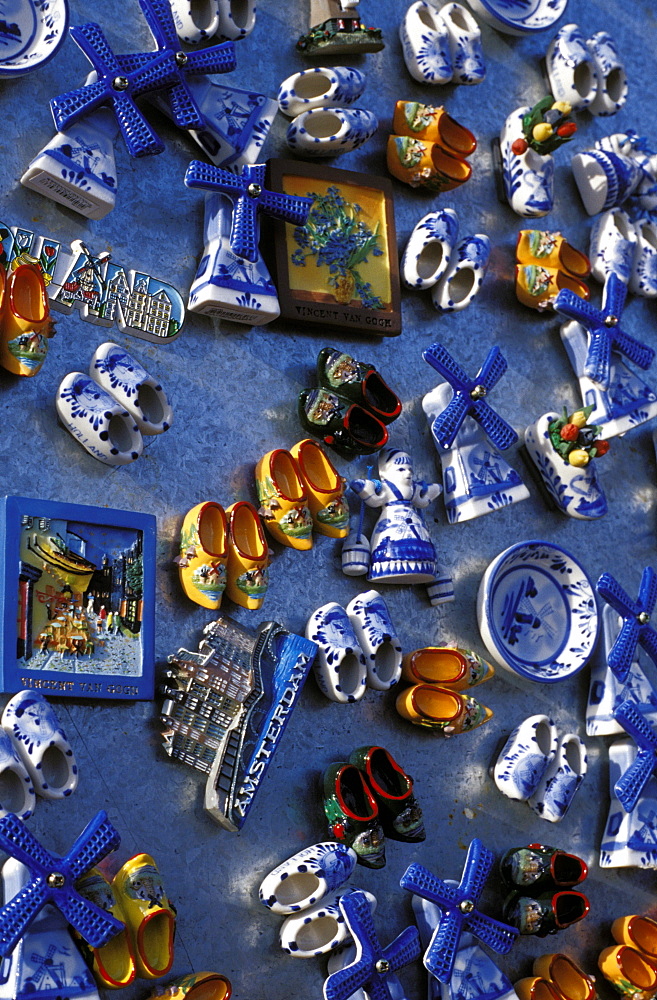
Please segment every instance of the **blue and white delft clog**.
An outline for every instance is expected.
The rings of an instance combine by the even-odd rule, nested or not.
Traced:
[[[627,76],[616,45],[612,37],[605,31],[599,31],[586,41],[587,46],[593,57],[596,69],[598,83],[596,95],[588,108],[591,114],[598,116],[608,116],[616,113],[626,102],[628,90]]]
[[[481,42],[481,34],[480,29],[473,15],[461,4],[451,1],[440,9],[439,14],[447,29],[453,70],[452,82],[457,84],[472,85],[480,83],[484,80],[486,72]]]
[[[365,692],[367,679],[367,670],[366,659],[345,609],[335,602],[331,602],[316,610],[310,617],[307,623],[305,633],[306,637],[317,644],[318,652],[313,664],[315,675],[318,685],[327,698],[338,703],[351,703],[361,699]]]
[[[536,791],[546,770],[554,759],[557,751],[558,739],[556,727],[552,719],[541,713],[527,718],[513,730],[498,757],[493,769],[493,778],[498,789],[509,798],[520,801],[527,801]]]
[[[480,290],[489,262],[491,247],[489,238],[482,233],[464,238],[453,251],[447,268],[441,279],[435,284],[432,293],[433,306],[440,312],[448,312],[459,311],[467,307]]]
[[[459,222],[455,211],[449,208],[429,212],[414,227],[401,260],[400,271],[402,281],[406,287],[414,289],[426,289],[434,286],[444,275],[448,267],[458,236]]]
[[[197,44],[213,36],[219,28],[219,0],[169,0],[175,27],[179,40],[191,45]]]
[[[450,42],[450,36],[444,21],[434,6],[425,0],[416,0],[407,10],[399,29],[405,64],[411,76],[420,83],[443,85],[452,81],[453,69]]]
[[[590,106],[597,96],[599,82],[596,61],[578,25],[572,23],[563,26],[549,45],[546,55],[546,68],[552,94],[555,100],[569,103],[574,111]]]
[[[305,111],[320,108],[333,108],[353,105],[362,94],[366,85],[366,76],[358,70],[350,67],[337,66],[332,68],[322,67],[307,69],[291,75],[281,83],[278,93],[278,105],[281,112],[289,117],[295,117]]]
[[[555,755],[547,767],[537,787],[528,800],[530,807],[542,818],[553,823],[561,821],[565,815],[587,771],[587,761],[586,746],[577,734],[568,733],[559,738]]]
[[[23,822],[33,814],[36,800],[33,782],[21,757],[18,753],[9,733],[0,728],[0,786],[2,790],[0,798],[0,819],[9,813],[15,813]]]
[[[620,205],[636,190],[644,176],[640,165],[632,158],[619,154],[598,149],[592,149],[574,155],[571,160],[571,167],[585,210],[592,216]]]
[[[376,590],[371,590],[354,597],[345,609],[366,659],[367,671],[367,685],[376,690],[387,691],[398,682],[401,676],[402,656],[402,649],[385,601]]]
[[[629,288],[634,293],[647,298],[657,298],[657,224],[653,221],[647,220],[638,220],[633,224],[637,240],[632,270],[629,282]]]
[[[357,854],[353,849],[335,841],[325,841],[307,847],[274,868],[263,880],[259,889],[259,900],[274,913],[291,914],[313,905],[344,884],[354,871],[357,861]]]
[[[552,210],[554,203],[554,161],[551,154],[540,154],[529,146],[523,154],[515,154],[512,149],[513,142],[524,137],[522,126],[524,116],[532,109],[528,106],[523,106],[512,112],[507,118],[500,134],[500,149],[505,193],[510,206],[517,214],[527,218],[535,218],[545,216]]]
[[[256,21],[256,5],[255,0],[217,0],[219,11],[219,23],[217,35],[228,40],[237,41],[249,35],[254,29]]]
[[[23,690],[11,698],[4,710],[1,721],[2,728],[8,733],[32,781],[36,793],[45,798],[55,800],[68,797],[78,785],[78,769],[73,751],[53,708],[41,694],[32,690]]]
[[[604,284],[609,273],[613,272],[627,285],[632,276],[637,240],[635,228],[629,216],[620,207],[606,211],[596,219],[591,230],[589,252],[592,275],[599,281]]]
[[[280,943],[283,950],[293,957],[302,958],[310,958],[328,953],[353,940],[339,905],[340,898],[356,891],[362,891],[370,905],[373,914],[377,904],[376,897],[369,892],[354,887],[339,890],[297,914],[292,914],[285,919],[280,930]]]
[[[60,383],[56,396],[56,406],[59,418],[65,427],[93,457],[108,465],[126,465],[136,460],[143,452],[143,438],[132,416],[114,398],[87,375],[81,372],[70,372]]]
[[[294,118],[286,133],[286,140],[289,147],[300,156],[313,157],[327,157],[339,155],[359,147],[374,135],[378,127],[378,121],[375,115],[367,110],[333,108],[319,108],[303,112]]]
[[[90,374],[94,380],[116,399],[133,418],[137,426],[142,434],[153,435],[161,434],[169,428],[173,420],[173,412],[166,394],[157,380],[146,371],[138,361],[115,343],[107,342],[100,345],[92,357],[90,363]]]

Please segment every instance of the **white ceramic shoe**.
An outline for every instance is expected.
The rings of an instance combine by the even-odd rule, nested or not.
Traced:
[[[582,201],[587,212],[591,216],[618,206],[635,191],[644,177],[642,169],[633,158],[597,149],[593,149],[574,155],[571,160],[571,167]]]
[[[634,222],[634,228],[637,240],[633,264],[629,282],[629,287],[631,291],[643,297],[652,298],[657,297],[657,224],[649,220]]]
[[[450,50],[453,69],[453,83],[473,85],[483,81],[486,73],[479,26],[471,13],[459,3],[453,2],[447,4],[440,9],[439,13],[446,26],[449,37]]]
[[[375,133],[378,127],[378,121],[373,113],[359,109],[325,108],[319,108],[303,112],[294,118],[286,133],[288,147],[301,156],[312,157],[325,157],[336,156],[359,147]]]
[[[321,690],[330,700],[341,703],[350,703],[359,700],[365,693],[367,678],[367,669],[365,657],[345,609],[335,602],[331,602],[316,610],[309,619],[305,631],[306,637],[318,645],[318,652],[313,665],[317,682]]]
[[[614,39],[605,31],[599,31],[590,38],[586,44],[593,57],[598,84],[596,95],[588,107],[591,114],[599,116],[608,116],[616,113],[626,102],[628,90],[627,78],[624,66],[621,60]]]
[[[115,343],[107,342],[100,345],[90,360],[89,373],[94,380],[116,399],[131,416],[142,434],[153,435],[162,433],[170,427],[173,419],[173,412],[165,392],[160,384],[129,354]]]
[[[449,32],[440,14],[433,5],[423,0],[419,0],[409,6],[401,23],[399,32],[402,45],[405,64],[411,76],[420,83],[442,85],[451,82],[453,74]]]
[[[28,819],[34,811],[35,803],[35,793],[32,779],[16,749],[11,737],[4,729],[0,729],[0,819],[9,813],[14,813],[22,820]]]
[[[401,674],[402,650],[385,601],[375,589],[355,596],[345,609],[366,659],[367,669],[367,685],[376,690],[387,691],[399,681]]]
[[[318,843],[302,850],[277,866],[265,877],[260,886],[259,893],[260,901],[273,912],[280,914],[292,914],[313,905],[344,884],[350,877],[357,863],[357,854],[353,849],[337,842],[328,841]]]
[[[535,792],[547,768],[554,758],[557,750],[558,737],[555,725],[549,717],[540,714],[529,717],[513,730],[498,757],[493,770],[493,778],[499,790],[510,799],[525,801]]]
[[[567,24],[560,29],[548,48],[546,56],[546,68],[554,100],[568,102],[574,110],[580,110],[592,104],[598,92],[599,83],[595,58],[577,24]]]
[[[65,427],[93,457],[108,465],[124,465],[133,462],[141,455],[143,448],[143,438],[133,418],[118,401],[86,374],[79,372],[73,372],[64,377],[58,388],[56,396],[56,406],[59,417]]]
[[[459,311],[467,307],[480,290],[490,258],[491,246],[488,237],[482,234],[476,234],[462,240],[454,250],[447,269],[440,281],[433,287],[432,300],[435,308],[441,312]]]
[[[289,117],[295,117],[305,111],[320,108],[333,108],[353,105],[362,94],[366,85],[366,76],[357,69],[341,66],[331,68],[319,67],[309,69],[290,75],[280,86],[277,99],[280,111]]]
[[[339,906],[339,899],[355,891],[363,891],[370,905],[373,914],[377,904],[376,897],[368,892],[354,887],[339,890],[298,914],[293,914],[286,918],[280,929],[280,941],[282,949],[294,958],[310,958],[328,953],[349,941],[353,940]]]
[[[256,21],[256,7],[255,0],[217,0],[218,4],[219,21],[217,33],[226,39],[235,41],[244,38],[253,31]]]
[[[169,0],[175,27],[179,40],[192,45],[196,44],[213,36],[218,30],[220,21],[219,8],[219,0]]]
[[[587,771],[587,760],[586,747],[578,735],[569,733],[559,738],[556,754],[546,769],[535,791],[528,799],[528,803],[533,810],[544,819],[554,823],[562,820]]]
[[[451,256],[458,237],[458,218],[454,210],[447,208],[428,213],[414,227],[403,255],[400,267],[401,279],[406,287],[416,289],[424,289],[432,287],[443,277],[449,265]]]
[[[609,273],[613,272],[626,284],[631,280],[637,246],[637,236],[635,228],[629,216],[621,209],[616,208],[603,213],[593,224],[590,239],[589,254],[592,275],[599,281],[604,284]]]
[[[69,796],[78,785],[78,769],[73,751],[52,707],[37,691],[23,690],[11,698],[4,710],[1,721],[2,728],[10,735],[16,750],[23,762],[37,794],[48,799],[61,799]]]
[[[526,218],[533,218],[546,216],[554,206],[554,160],[551,154],[541,155],[529,146],[524,153],[514,154],[512,147],[514,142],[518,139],[524,138],[522,123],[524,116],[532,109],[528,106],[523,106],[512,112],[507,118],[500,134],[500,145],[505,193],[510,206],[517,214]]]

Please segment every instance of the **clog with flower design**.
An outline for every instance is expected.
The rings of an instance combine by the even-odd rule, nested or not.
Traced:
[[[195,505],[185,516],[181,530],[179,555],[174,560],[178,566],[181,585],[188,598],[203,607],[213,610],[219,609],[226,584],[226,566],[228,555],[227,539],[228,535],[226,515],[222,506],[215,502],[209,501]]]
[[[85,952],[88,948],[94,975],[101,986],[113,989],[123,988],[131,983],[136,977],[136,961],[130,936],[127,927],[126,926],[105,945],[99,948],[91,948],[80,939]],[[90,901],[126,924],[126,918],[120,902],[115,895],[112,886],[98,868],[92,868],[76,882],[76,887],[80,894]]]
[[[463,184],[471,176],[472,168],[466,160],[444,149],[436,143],[423,141],[409,136],[399,136],[394,134],[389,136],[387,146],[387,168],[394,177],[414,188],[420,187],[435,192],[449,191]]]
[[[491,246],[489,238],[484,234],[476,234],[465,238],[455,247],[445,273],[432,289],[432,303],[439,312],[448,312],[459,311],[467,307],[481,288],[490,258]]]
[[[384,424],[392,422],[401,414],[402,402],[371,363],[360,362],[346,354],[330,347],[325,347],[319,353],[317,361],[317,374],[319,385],[327,390],[335,392],[370,411]]]
[[[298,403],[298,415],[304,429],[332,447],[338,454],[348,460],[363,454],[373,454],[385,446],[388,440],[388,432],[385,424],[369,410],[339,394],[320,387],[300,392]]]
[[[306,489],[306,497],[314,529],[318,532],[329,537],[340,538],[346,537],[349,531],[349,506],[344,497],[347,482],[338,472],[321,446],[314,439],[306,438],[296,444],[290,449],[290,453],[297,464],[298,470]]]
[[[26,263],[18,266],[7,275],[0,265],[0,365],[13,374],[32,377],[40,371],[48,352],[48,341],[54,334],[54,322],[50,315],[49,301],[41,269],[36,264]]]
[[[361,771],[355,765],[348,763],[333,763],[327,769],[324,776],[324,810],[329,823],[330,834],[337,840],[355,851],[361,864],[370,868],[382,868],[385,864],[385,839],[379,815],[379,809],[372,793]]]
[[[157,866],[150,855],[142,853],[128,860],[114,877],[111,884],[114,895],[121,907],[131,940],[138,975],[142,978],[153,979],[166,975],[173,963],[174,955],[175,911],[167,898]]]
[[[191,973],[168,982],[164,991],[159,986],[149,1000],[159,1000],[163,995],[169,1000],[230,1000],[232,992],[232,985],[226,977],[219,973],[204,971],[196,973]]]
[[[524,305],[533,309],[544,309],[549,308],[559,292],[565,289],[571,291],[585,300],[589,300],[590,294],[588,287],[576,277],[562,270],[544,267],[540,265],[516,265],[515,289],[518,300]]]
[[[396,701],[396,709],[401,716],[416,725],[441,731],[446,736],[463,733],[484,724],[493,716],[492,711],[472,697],[435,684],[421,683],[412,686],[401,692]]]
[[[516,250],[517,263],[525,265],[537,264],[547,268],[565,271],[578,278],[585,279],[591,272],[591,264],[589,259],[586,255],[569,244],[560,232],[549,232],[537,230],[521,230],[518,235]]]
[[[225,509],[228,522],[228,547],[226,595],[237,604],[248,609],[258,609],[262,606],[268,585],[269,550],[265,538],[261,522],[255,507],[247,501],[239,501]]]
[[[298,550],[309,550],[312,546],[312,521],[305,484],[301,478],[297,462],[288,450],[276,449],[265,454],[256,465],[255,475],[257,495],[260,502],[259,513],[272,537],[282,544]]]
[[[467,157],[475,151],[477,144],[474,134],[449,115],[443,106],[436,107],[415,102],[399,100],[396,104],[393,116],[392,133],[398,136],[407,136],[438,144],[443,149],[459,157]]]
[[[622,944],[605,948],[599,955],[598,965],[603,975],[621,996],[629,1000],[653,1000],[657,991],[657,964],[646,955],[634,948]]]

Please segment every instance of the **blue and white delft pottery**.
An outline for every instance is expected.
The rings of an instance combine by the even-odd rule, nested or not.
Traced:
[[[367,686],[376,690],[386,691],[396,684],[401,677],[402,657],[402,649],[386,603],[376,590],[371,590],[356,596],[351,600],[345,609],[366,660],[367,672]]]
[[[316,903],[345,883],[354,871],[357,861],[356,851],[338,842],[327,841],[315,844],[300,851],[274,868],[263,880],[259,889],[259,900],[274,913],[288,914],[300,911]]]
[[[529,456],[535,464],[544,485],[559,510],[568,516],[579,519],[590,520],[602,517],[607,511],[607,501],[598,479],[595,459],[591,459],[586,466],[580,467],[572,465],[555,450],[549,435],[549,425],[560,418],[558,414],[552,412],[543,415],[534,423],[528,426],[525,431],[525,445]]]
[[[110,341],[99,346],[91,359],[89,368],[91,376],[129,412],[142,434],[151,435],[161,434],[169,428],[173,420],[173,412],[166,394],[160,383],[144,369],[142,365],[122,348]]]
[[[598,616],[593,588],[587,574],[574,557],[556,544],[539,539],[515,544],[502,552],[490,564],[482,577],[477,598],[477,616],[481,636],[490,654],[500,666],[527,679],[547,683],[555,683],[573,675],[583,668],[594,650],[598,629]]]
[[[630,276],[629,287],[633,293],[648,298],[657,298],[657,222],[647,219],[645,220],[638,220],[633,224],[637,240],[632,271]]]
[[[304,70],[291,75],[281,83],[278,93],[278,106],[281,112],[289,117],[295,117],[305,111],[317,108],[336,108],[353,105],[363,92],[366,85],[366,76],[357,69],[345,66],[317,67]]]
[[[453,312],[465,309],[479,292],[488,266],[491,250],[490,239],[484,234],[476,234],[464,238],[453,250],[448,266],[444,274],[433,287],[432,300],[434,307],[440,312]]]
[[[66,798],[76,789],[78,782],[78,768],[72,748],[51,704],[37,691],[23,690],[11,698],[4,710],[1,723],[3,729],[8,733],[30,777],[36,793],[42,797],[53,800]]]
[[[609,33],[605,31],[599,31],[587,40],[587,45],[593,56],[595,64],[598,81],[597,93],[589,108],[590,113],[599,116],[609,116],[616,113],[626,102],[628,90],[627,76],[615,42]]]
[[[620,681],[608,664],[608,656],[618,636],[621,620],[617,612],[606,603],[602,610],[602,647],[592,661],[589,692],[586,716],[586,731],[588,735],[610,735],[625,732],[614,716],[614,711],[623,701],[631,701],[650,725],[657,726],[657,692],[640,664],[638,648],[625,679]]]
[[[521,36],[544,30],[553,25],[562,15],[569,0],[468,0],[469,6],[485,22],[502,33]]]
[[[551,154],[542,155],[529,146],[524,153],[515,154],[511,147],[516,140],[524,138],[522,124],[524,116],[532,110],[528,105],[517,109],[508,116],[500,134],[500,148],[505,194],[511,208],[518,214],[527,218],[535,218],[545,216],[552,210],[554,203],[554,161]]]
[[[609,273],[615,273],[625,284],[629,283],[632,275],[637,244],[637,238],[633,222],[623,209],[615,208],[605,212],[597,218],[593,224],[590,237],[589,254],[592,275],[599,281],[604,284]]]
[[[574,110],[581,110],[589,106],[596,96],[598,88],[598,74],[595,60],[578,25],[572,23],[563,26],[549,45],[546,56],[546,69],[550,84],[550,90],[555,100],[569,103]]]
[[[422,217],[415,226],[407,243],[400,265],[400,277],[405,286],[412,289],[425,289],[433,287],[444,275],[448,267],[458,237],[459,223],[456,212],[449,208],[433,211]]]
[[[73,372],[65,376],[57,389],[56,398],[57,413],[63,425],[93,457],[108,465],[124,465],[135,461],[143,451],[143,438],[133,418],[120,403],[89,376],[81,372]]]
[[[0,817],[12,813],[17,814],[22,821],[28,819],[34,811],[36,799],[32,780],[8,732],[0,728],[0,780],[2,788],[2,794],[0,802]]]
[[[439,568],[435,548],[426,527],[422,512],[442,491],[440,485],[414,480],[412,462],[408,454],[398,449],[386,448],[379,453],[378,466],[379,480],[360,479],[350,482],[350,488],[367,506],[382,509],[370,538],[370,558],[368,580],[375,583],[426,584],[432,606],[454,600],[453,584],[448,574]]]
[[[620,205],[637,189],[644,176],[640,167],[633,159],[624,155],[597,149],[592,149],[574,155],[571,160],[571,166],[576,184],[585,209],[588,214],[592,216]]]
[[[334,601],[317,609],[309,618],[305,629],[306,638],[317,644],[318,650],[314,663],[314,671],[318,685],[327,698],[338,703],[352,703],[361,699],[365,692],[367,679],[367,667],[365,658],[347,611]]]
[[[357,958],[357,948],[353,941],[332,951],[327,961],[327,973],[330,975],[354,964]],[[386,985],[388,992],[388,1000],[406,1000],[406,990],[396,975],[388,973],[386,980]],[[349,1000],[368,1000],[368,997],[361,987],[354,992]]]
[[[53,58],[66,39],[69,20],[69,9],[68,0],[5,0],[2,6],[2,30],[0,34],[2,49],[0,56],[0,77],[12,78],[20,76],[43,66]]]
[[[217,0],[219,15],[219,24],[217,34],[226,39],[237,41],[247,36],[253,31],[256,21],[256,5],[255,0]]]
[[[336,156],[360,147],[375,133],[378,127],[378,120],[372,112],[355,108],[332,108],[317,108],[303,112],[293,119],[286,132],[286,141],[289,148],[302,157],[323,157]]]
[[[649,869],[657,869],[657,778],[653,774],[645,785],[634,808],[629,812],[624,810],[615,793],[615,786],[623,774],[635,763],[638,749],[630,739],[622,739],[609,745],[610,792],[610,810],[600,846],[599,866],[603,868],[616,867],[635,867]]]
[[[405,64],[411,76],[420,83],[442,85],[452,81],[453,69],[448,30],[438,10],[426,0],[416,0],[408,8],[401,22],[399,31]]]
[[[215,35],[219,28],[219,0],[168,0],[178,38],[187,44],[194,45]]]
[[[552,823],[561,822],[571,804],[573,797],[579,788],[587,770],[587,757],[585,745],[577,734],[569,733],[559,737],[555,755],[545,770],[536,789],[528,800],[529,806],[542,818]]]
[[[285,919],[280,929],[280,942],[282,949],[292,957],[303,958],[310,958],[328,953],[351,941],[351,935],[339,905],[340,899],[354,892],[362,893],[374,913],[377,903],[376,897],[371,893],[355,887],[348,887],[339,890],[297,914],[292,914]]]
[[[493,778],[498,789],[508,798],[519,801],[528,801],[538,787],[543,776],[555,757],[557,748],[558,736],[555,724],[547,715],[538,714],[527,718],[514,729],[500,752],[493,769]]]
[[[445,25],[448,33],[451,58],[453,69],[452,82],[457,84],[472,85],[480,83],[484,80],[486,72],[481,41],[481,34],[478,24],[470,12],[459,3],[451,2],[440,8],[439,14]]]

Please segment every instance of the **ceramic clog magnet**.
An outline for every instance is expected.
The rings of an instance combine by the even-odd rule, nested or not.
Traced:
[[[521,230],[518,235],[516,250],[516,258],[519,264],[526,265],[539,264],[547,268],[565,271],[581,280],[586,279],[591,272],[591,263],[588,257],[570,244],[560,232],[549,232],[537,230]]]
[[[586,896],[578,891],[567,890],[547,893],[534,897],[524,896],[518,893],[512,893],[503,903],[503,919],[519,930],[521,935],[534,935],[542,937],[568,927],[584,918],[589,911],[590,905]]]
[[[405,287],[416,289],[430,288],[440,281],[449,266],[452,253],[457,241],[459,224],[457,214],[451,209],[443,209],[426,214],[414,227],[404,252],[400,267],[400,275]]]
[[[518,981],[514,985],[514,990],[518,1000],[564,1000],[561,993],[551,981],[547,978],[535,975],[524,978]]]
[[[35,263],[20,264],[7,275],[0,264],[0,307],[2,318],[0,326],[0,365],[13,374],[32,377],[40,371],[48,352],[48,341],[54,334],[54,322],[51,317],[48,298],[41,269]]]
[[[533,264],[531,265],[517,265],[515,273],[515,290],[518,301],[529,308],[541,310],[551,308],[554,300],[561,290],[566,289],[586,300],[590,297],[589,287],[575,277],[561,270],[548,268]]]
[[[168,1000],[230,1000],[232,993],[232,987],[230,982],[224,975],[213,972],[203,971],[196,973],[191,973],[168,982],[166,988]],[[148,1000],[155,1000],[161,993],[161,988],[157,988]]]
[[[290,449],[290,453],[296,462],[302,480],[305,486],[307,501],[314,529],[321,534],[334,538],[345,538],[349,531],[349,507],[344,495],[347,481],[339,474],[326,453],[316,441],[307,438],[299,442]]]
[[[407,136],[429,142],[433,142],[454,155],[465,158],[471,155],[476,150],[477,142],[472,132],[450,116],[442,106],[436,107],[415,102],[398,100],[396,104],[393,116],[392,132],[399,136]]]
[[[175,911],[167,898],[157,866],[150,855],[142,853],[128,860],[114,877],[111,884],[114,894],[122,908],[133,948],[138,976],[145,979],[154,979],[166,975],[173,963],[174,955]]]
[[[493,768],[493,778],[498,789],[509,798],[521,801],[527,801],[539,787],[542,777],[556,756],[558,744],[557,730],[552,720],[545,715],[540,714],[529,717],[517,726],[510,735],[499,755]]]
[[[248,609],[259,609],[263,603],[269,580],[269,553],[259,516],[254,506],[246,501],[239,501],[225,509],[228,522],[228,549],[226,591],[227,596],[237,604]]]
[[[100,948],[89,949],[94,976],[100,985],[113,989],[123,988],[131,983],[136,977],[136,964],[131,939],[126,926],[118,934],[111,938],[109,942]],[[99,869],[92,868],[76,882],[76,886],[81,895],[125,924],[126,917],[119,901],[115,896],[111,885]]]
[[[646,915],[630,915],[618,918],[612,923],[611,932],[614,939],[618,944],[624,944],[637,950],[653,962],[657,962],[657,921]]]
[[[601,952],[598,959],[598,965],[603,975],[622,997],[635,1000],[652,1000],[657,990],[657,965],[647,957],[635,949],[624,945],[608,947]]]
[[[236,41],[248,36],[254,29],[256,21],[256,5],[255,0],[218,0],[219,22],[217,34],[228,40]]]
[[[283,449],[276,449],[267,453],[258,463],[255,470],[256,489],[260,505],[258,511],[271,535],[282,544],[298,550],[309,550],[312,546],[312,519],[308,506],[305,485],[300,476],[298,465],[290,452]]]
[[[481,32],[475,19],[469,11],[459,3],[451,2],[441,7],[439,12],[448,32],[453,73],[452,82],[460,84],[471,85],[483,82],[486,73],[481,42]]]
[[[352,599],[345,609],[366,660],[367,672],[367,685],[375,690],[387,691],[398,682],[401,675],[401,667],[402,653],[400,644],[385,601],[376,590],[371,590]]]
[[[197,44],[213,36],[219,28],[219,0],[169,0],[177,35],[180,40],[191,45]]]
[[[437,685],[424,683],[412,686],[401,692],[396,699],[396,709],[401,716],[415,725],[437,730],[448,736],[465,732],[484,724],[493,716],[492,711],[473,698]]]
[[[418,0],[409,6],[401,22],[399,31],[404,60],[408,71],[413,78],[421,83],[441,85],[451,82],[453,75],[453,69],[449,33],[441,15],[432,4],[423,0]]]
[[[15,749],[15,745],[9,733],[0,728],[0,818],[10,813],[14,813],[22,820],[28,819],[34,811],[35,803],[35,794],[33,782],[21,758]]]
[[[142,434],[149,435],[161,434],[169,428],[173,420],[173,412],[166,394],[158,381],[145,370],[142,365],[122,348],[111,342],[106,342],[99,347],[91,358],[89,369],[90,376],[109,393],[130,413]]]
[[[315,610],[307,622],[305,633],[306,637],[318,645],[318,653],[313,665],[318,685],[327,698],[338,703],[351,703],[361,699],[366,690],[367,672],[366,659],[345,609],[335,602],[331,602]]]
[[[4,709],[1,722],[2,728],[10,735],[15,748],[32,780],[35,792],[42,797],[54,800],[67,797],[76,789],[78,782],[78,769],[73,751],[53,708],[39,692],[31,690],[23,690],[12,697]]]
[[[378,420],[385,424],[392,422],[399,416],[402,410],[402,402],[372,364],[360,362],[346,354],[330,347],[325,347],[319,352],[317,360],[317,377],[320,386],[328,390],[337,392],[342,397],[365,408],[375,415]]]
[[[591,104],[596,97],[599,85],[596,62],[579,27],[575,24],[567,24],[561,28],[548,47],[546,58],[546,68],[550,83],[550,88],[555,100],[566,102],[575,110],[581,110]]]
[[[412,778],[404,771],[387,750],[377,746],[364,746],[352,752],[348,761],[363,772],[368,785],[376,800],[385,835],[394,839],[406,842],[418,842],[425,839],[424,822],[421,809],[414,795]]]
[[[595,63],[595,72],[598,82],[596,95],[588,107],[591,114],[599,116],[607,116],[615,114],[626,102],[628,90],[627,76],[615,42],[608,32],[599,30],[586,43]]]
[[[181,530],[179,555],[174,560],[178,566],[181,585],[188,598],[203,607],[213,610],[219,609],[226,584],[226,565],[228,557],[228,531],[226,515],[222,506],[215,502],[209,501],[195,505],[185,516]]]
[[[355,108],[340,108],[332,107],[314,109],[303,112],[295,117],[286,132],[286,141],[289,148],[302,157],[331,157],[359,148],[375,133],[378,127],[378,120],[372,112]]]
[[[379,809],[371,791],[360,770],[350,763],[336,763],[329,766],[324,775],[324,810],[329,823],[329,830],[332,836],[355,851],[359,862],[369,868],[382,868],[385,864],[385,839],[379,816]]]
[[[476,234],[462,240],[454,250],[447,269],[442,277],[434,286],[432,292],[432,303],[439,312],[448,312],[459,311],[467,307],[480,290],[488,266],[491,250],[490,240],[483,234]]]
[[[637,245],[637,238],[635,228],[628,214],[620,208],[608,210],[598,217],[593,224],[590,237],[590,255],[593,276],[599,281],[604,284],[609,274],[613,272],[626,284],[631,281]]]
[[[634,229],[637,241],[629,283],[629,287],[632,292],[647,298],[657,298],[657,223],[648,219],[634,222]]]
[[[471,650],[453,647],[424,647],[404,656],[402,673],[404,678],[414,684],[423,683],[436,684],[454,691],[463,691],[468,688],[484,682],[494,675],[494,668]]]
[[[372,412],[342,396],[322,388],[301,391],[299,396],[298,411],[300,422],[306,431],[321,439],[348,461],[361,454],[375,454],[388,442],[388,432],[386,427]]]
[[[552,210],[554,203],[554,157],[549,153],[540,153],[527,143],[524,136],[523,121],[532,110],[529,106],[523,106],[512,112],[507,118],[500,134],[500,148],[504,188],[507,200],[510,206],[518,215],[528,218],[538,218],[546,215]]]
[[[352,939],[339,905],[340,898],[355,891],[363,892],[373,912],[376,908],[376,898],[373,894],[354,888],[342,889],[299,913],[288,916],[283,923],[280,930],[280,941],[282,949],[292,957],[309,958],[329,953]]]
[[[576,734],[571,733],[560,736],[554,757],[545,770],[535,790],[528,800],[530,807],[542,818],[554,823],[563,819],[587,771],[587,759],[586,748],[582,740]]]
[[[548,890],[563,889],[571,889],[582,882],[588,874],[587,865],[580,857],[549,846],[536,843],[524,847],[511,849],[505,853],[500,862],[500,873],[504,882],[511,888],[520,890],[529,895],[538,895]]]
[[[525,445],[527,453],[536,466],[542,482],[557,508],[563,513],[573,518],[587,520],[597,519],[607,513],[607,501],[599,480],[595,458],[606,453],[609,442],[595,439],[602,429],[597,425],[578,427],[570,421],[566,414],[562,417],[553,412],[544,415],[525,430]],[[576,411],[575,416],[582,414],[588,415],[587,409]]]
[[[596,994],[595,978],[586,974],[569,956],[559,953],[552,953],[536,957],[533,964],[534,975],[542,978],[551,984],[559,998],[566,1000],[595,1000]]]
[[[592,216],[620,205],[635,191],[644,176],[638,164],[630,157],[597,149],[593,149],[574,155],[571,160],[571,166],[576,184],[585,209],[588,214]]]
[[[472,169],[469,163],[464,159],[448,152],[436,143],[431,143],[406,136],[391,135],[388,139],[387,148],[387,168],[394,177],[414,188],[420,187],[437,193],[454,189],[467,181],[471,175]]]
[[[288,914],[303,910],[320,901],[347,881],[356,867],[357,856],[353,848],[331,841],[316,844],[304,849],[274,868],[261,883],[259,891],[260,901],[274,913]]]
[[[63,425],[93,457],[107,465],[126,465],[138,459],[143,449],[143,437],[134,419],[117,400],[86,374],[79,372],[70,372],[61,382],[56,393],[56,406],[59,417]]]
[[[283,81],[278,92],[278,103],[280,111],[289,117],[296,117],[305,111],[320,108],[333,108],[353,105],[364,91],[366,84],[366,76],[358,70],[350,67],[338,66],[332,68],[316,67],[293,74]]]

